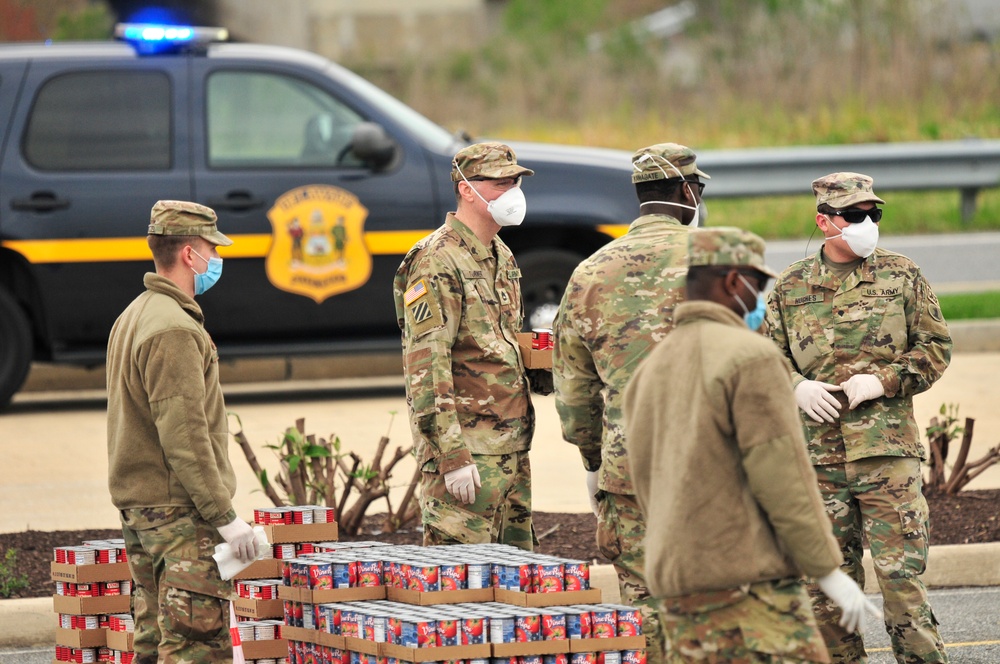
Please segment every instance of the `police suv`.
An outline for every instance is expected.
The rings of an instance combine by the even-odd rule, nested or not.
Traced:
[[[390,283],[404,253],[455,209],[449,162],[470,139],[453,135],[346,69],[310,52],[264,45],[225,43],[225,29],[119,24],[114,42],[0,45],[0,407],[21,387],[32,361],[93,365],[103,363],[108,333],[119,312],[142,290],[142,275],[153,268],[145,238],[151,206],[159,199],[191,200],[210,206],[219,214],[219,229],[235,241],[222,251],[226,277],[200,300],[222,357],[336,353],[400,348]],[[529,209],[523,226],[501,231],[520,264],[527,325],[540,327],[551,320],[568,276],[579,261],[625,229],[637,213],[627,152],[513,143],[519,161],[537,173],[523,183]]]

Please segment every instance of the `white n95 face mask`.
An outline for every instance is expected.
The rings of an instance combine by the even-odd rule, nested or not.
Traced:
[[[861,258],[866,258],[872,254],[877,246],[879,235],[879,228],[868,216],[860,223],[849,223],[842,229],[840,234],[827,239],[834,239],[842,237],[852,252]]]
[[[526,199],[519,185],[504,192],[501,196],[487,203],[487,208],[496,223],[501,226],[517,226],[522,223],[526,215]]]
[[[496,223],[502,227],[517,226],[522,223],[526,215],[526,199],[519,185],[508,190],[492,201],[487,201],[471,184],[454,160],[453,164],[462,178],[482,201],[487,204],[487,209]]]

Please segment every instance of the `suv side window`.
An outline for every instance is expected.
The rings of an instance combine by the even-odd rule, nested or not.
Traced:
[[[51,78],[41,87],[31,112],[23,145],[25,157],[32,166],[42,170],[167,170],[171,165],[171,82],[163,72],[105,70],[68,73]]]
[[[242,71],[219,71],[210,76],[207,83],[208,165],[213,168],[349,166],[355,167],[362,165],[349,151],[354,127],[364,119],[321,89],[298,78],[273,73]]]

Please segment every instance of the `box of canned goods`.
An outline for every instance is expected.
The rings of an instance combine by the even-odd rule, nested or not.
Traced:
[[[237,598],[232,601],[233,608],[236,615],[241,617],[258,619],[263,618],[281,618],[284,614],[284,608],[282,599],[259,599]]]
[[[286,639],[272,639],[268,640],[256,640],[248,642],[244,641],[242,645],[245,660],[258,660],[268,658],[282,658],[287,657],[289,653],[288,642]]]
[[[390,600],[420,606],[426,606],[438,604],[452,604],[470,602],[470,603],[492,601],[494,597],[494,590],[490,588],[444,591],[440,590],[434,591],[425,591],[413,590],[395,587],[389,587],[386,591],[386,598]]]
[[[601,589],[591,589],[587,590],[539,593],[528,593],[496,588],[493,593],[496,601],[517,606],[536,607],[561,606],[565,605],[597,603],[601,600]]]
[[[102,564],[88,564],[80,565],[67,563],[51,562],[50,567],[51,580],[55,582],[60,581],[70,583],[95,583],[113,581],[131,580],[131,574],[127,562],[121,562]]]
[[[58,627],[56,629],[55,642],[60,645],[75,648],[91,648],[100,647],[106,645],[106,630],[97,628],[81,629]]]
[[[646,646],[646,641],[645,636],[639,635],[638,636],[601,638],[595,638],[579,640],[570,640],[566,642],[569,646],[570,653],[618,651],[641,650],[645,650]]]
[[[107,631],[107,647],[113,650],[122,651],[133,651],[134,632],[123,632]]]
[[[359,588],[346,587],[323,590],[315,590],[307,588],[287,586],[283,585],[278,588],[278,597],[285,600],[315,604],[334,602],[362,601],[367,600],[380,600],[386,598],[386,588],[382,586]]]
[[[336,522],[327,522],[325,523],[302,523],[280,524],[261,524],[268,541],[272,544],[331,541],[337,540],[338,534],[338,528]],[[302,511],[295,514],[304,514]]]
[[[415,648],[387,643],[381,645],[380,655],[389,658],[395,658],[400,662],[452,662],[464,660],[485,659],[490,657],[490,644],[445,646]]]
[[[58,595],[53,595],[53,609],[56,613],[85,615],[112,614],[128,612],[130,608],[130,597],[125,595],[90,597]]]

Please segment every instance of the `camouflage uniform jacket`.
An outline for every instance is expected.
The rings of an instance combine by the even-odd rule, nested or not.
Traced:
[[[471,230],[449,212],[446,223],[417,243],[405,256],[394,279],[394,295],[398,324],[402,331],[404,376],[412,431],[422,469],[444,473],[472,462],[472,454],[500,455],[529,449],[535,421],[526,375],[516,338],[523,319],[519,282],[520,272],[508,247],[496,236],[489,247],[482,244]]]
[[[107,353],[109,488],[113,504],[120,510],[139,508],[195,507],[203,520],[216,527],[231,522],[236,516],[231,503],[237,485],[228,454],[229,440],[226,410],[218,375],[218,352],[204,325],[202,310],[194,300],[165,277],[150,273],[143,278],[147,290],[136,298],[119,317],[110,334]]]
[[[564,438],[579,448],[587,471],[600,470],[598,487],[615,494],[634,494],[624,446],[625,433],[622,418],[622,394],[636,367],[672,328],[673,308],[684,299],[689,228],[668,215],[643,215],[634,221],[626,234],[604,246],[577,267],[568,284],[554,325],[553,378],[556,400]]]
[[[832,393],[842,405],[840,417],[834,424],[815,423],[809,416],[802,416],[811,459],[814,466],[841,463],[877,456],[925,457],[912,409],[912,396],[928,389],[942,374],[950,361],[952,341],[934,292],[911,259],[882,249],[878,249],[841,283],[825,265],[820,253],[792,264],[779,277],[769,297],[765,329],[783,352],[792,373],[793,387],[807,379],[839,384],[853,375],[866,373],[878,376],[886,396],[859,405],[855,410],[849,410],[843,392]]]

